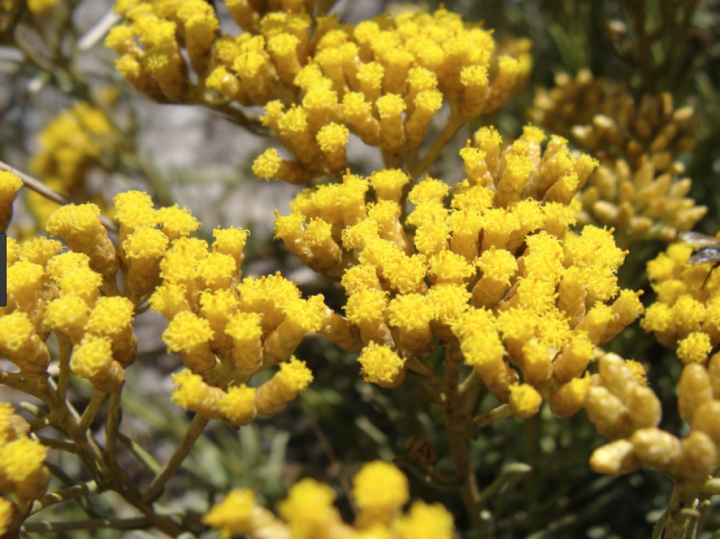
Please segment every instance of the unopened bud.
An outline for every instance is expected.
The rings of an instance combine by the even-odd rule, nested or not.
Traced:
[[[585,403],[585,408],[590,420],[595,426],[598,432],[612,439],[618,438],[625,428],[627,422],[626,411],[621,400],[610,392],[606,387],[593,387],[589,389]]]
[[[640,429],[634,432],[630,440],[633,444],[636,453],[642,464],[662,471],[668,469],[680,453],[681,447],[679,439],[670,433],[654,427]]]
[[[556,415],[563,418],[572,416],[584,407],[588,391],[592,384],[592,380],[588,377],[584,378],[576,378],[562,385],[551,394],[549,401],[551,411]]]
[[[598,360],[599,367],[599,371],[603,381],[603,385],[614,395],[618,397],[622,402],[626,402],[632,388],[636,386],[637,382],[632,371],[626,364],[624,359],[618,355],[613,353],[607,353]]]
[[[702,483],[706,481],[715,467],[717,458],[717,450],[715,445],[711,438],[703,432],[695,431],[681,441],[681,451],[679,456],[675,460],[675,466],[676,478],[678,482],[698,483]]]
[[[656,427],[660,422],[662,415],[662,407],[660,401],[652,389],[646,386],[636,385],[630,392],[625,403],[628,409],[628,418],[631,426],[635,428]]]
[[[678,399],[678,407],[680,418],[689,423],[692,423],[693,415],[696,409],[702,404],[708,401],[712,400],[712,392],[710,384],[710,378],[706,369],[701,365],[697,363],[693,363],[685,366],[683,370],[677,387]]]
[[[607,475],[615,476],[631,472],[637,469],[640,465],[639,459],[635,454],[633,444],[626,439],[620,439],[608,444],[606,444],[596,449],[591,456],[589,463],[593,471]]]
[[[701,431],[707,434],[713,441],[716,445],[720,443],[720,401],[716,400],[709,400],[698,406],[693,415],[692,426],[692,431]]]

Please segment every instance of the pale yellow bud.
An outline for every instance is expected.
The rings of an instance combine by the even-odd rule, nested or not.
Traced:
[[[634,451],[633,444],[626,439],[620,439],[600,447],[592,453],[589,463],[593,471],[607,475],[615,476],[631,472],[635,470],[640,466],[640,462]]]

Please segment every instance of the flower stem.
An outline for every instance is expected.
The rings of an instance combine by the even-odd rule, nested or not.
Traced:
[[[172,477],[179,468],[208,423],[208,419],[198,414],[196,414],[175,451],[160,473],[155,478],[141,499],[146,502],[154,499],[162,490],[167,481]]]
[[[108,394],[107,392],[96,390],[85,410],[80,421],[80,427],[86,430],[90,427],[104,401]]]
[[[30,514],[34,514],[53,505],[99,491],[95,481],[90,481],[85,483],[77,485],[44,495],[40,499],[33,502]]]
[[[512,413],[508,404],[504,404],[495,408],[473,419],[478,428],[482,427],[511,416]]]
[[[452,111],[450,116],[445,126],[426,154],[423,157],[420,162],[411,167],[409,171],[411,177],[416,179],[426,172],[465,122],[466,118],[458,112]]]

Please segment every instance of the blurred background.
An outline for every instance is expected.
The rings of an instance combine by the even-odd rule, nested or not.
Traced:
[[[208,239],[216,226],[239,226],[250,230],[243,275],[258,276],[280,271],[308,293],[321,293],[337,311],[345,304],[342,289],[305,268],[280,242],[273,241],[273,209],[285,214],[298,186],[257,180],[249,170],[253,159],[267,147],[278,143],[253,123],[243,127],[215,112],[199,107],[154,104],[134,91],[113,68],[115,54],[101,45],[113,20],[111,0],[62,0],[47,19],[26,16],[24,2],[0,0],[0,160],[32,175],[75,200],[91,200],[107,208],[116,193],[134,188],[153,194],[156,204],[185,206],[204,224],[199,236]],[[533,71],[525,91],[500,111],[463,128],[430,173],[453,184],[465,175],[457,152],[478,126],[495,125],[505,140],[512,140],[529,121],[573,140],[571,126],[589,124],[605,98],[622,92],[640,103],[644,95],[668,95],[675,110],[691,105],[693,149],[673,155],[685,168],[674,172],[693,181],[689,196],[709,209],[694,229],[714,235],[720,226],[720,0],[449,0],[444,7],[493,30],[500,48],[524,47],[532,40]],[[362,383],[356,359],[321,339],[306,339],[296,355],[308,360],[316,380],[295,404],[271,419],[260,419],[237,432],[213,421],[162,498],[168,513],[186,514],[197,522],[214,500],[232,487],[253,487],[264,505],[273,506],[296,480],[307,475],[329,483],[338,491],[338,504],[347,519],[352,515],[347,498],[347,482],[362,462],[378,458],[397,461],[410,476],[414,496],[443,503],[458,516],[457,529],[468,529],[455,490],[414,477],[407,454],[447,455],[439,414],[412,378],[393,391]],[[615,478],[594,475],[586,464],[593,449],[604,442],[582,413],[561,421],[547,410],[525,422],[511,418],[483,429],[473,448],[481,488],[489,486],[507,464],[527,463],[533,470],[523,475],[508,475],[484,505],[489,538],[647,538],[668,502],[672,482],[653,470]],[[189,416],[169,402],[170,374],[180,368],[179,358],[167,355],[160,337],[166,323],[160,315],[149,310],[136,319],[140,368],[128,369],[122,430],[164,463],[185,431]],[[682,363],[634,325],[612,342],[612,350],[649,366],[649,382],[664,402],[662,428],[683,436],[688,431],[677,415],[675,388]],[[643,265],[666,246],[660,237],[627,240],[631,253],[619,276],[623,285],[645,290],[644,303],[654,300]],[[107,494],[56,506],[42,514],[47,520],[72,520],[126,512],[119,499]],[[342,0],[332,9],[343,22],[355,23],[385,12],[438,8],[440,4]],[[19,240],[34,236],[55,206],[24,190],[9,234]],[[352,173],[366,175],[383,167],[379,151],[352,138],[347,156]],[[56,488],[82,478],[78,460],[58,454],[53,471]],[[73,531],[56,537],[156,537],[151,532]],[[702,538],[720,537],[720,510],[710,509],[703,524]],[[221,1],[214,1],[225,34],[239,32]],[[80,407],[92,396],[91,386],[77,383],[71,397]],[[147,481],[150,473],[128,457],[126,464],[137,481]],[[441,457],[433,465],[442,472],[452,471],[452,461]],[[22,399],[3,387],[0,397],[20,406]],[[479,413],[495,406],[494,396],[483,398]],[[21,404],[27,414],[38,403]],[[256,117],[262,112],[251,108],[246,113]]]

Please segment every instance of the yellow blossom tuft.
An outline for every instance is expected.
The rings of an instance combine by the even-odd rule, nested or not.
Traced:
[[[631,369],[635,379],[641,386],[647,386],[648,383],[647,378],[647,372],[644,366],[640,362],[633,360],[626,360],[625,363],[627,367]]]
[[[9,480],[15,482],[22,482],[42,467],[47,454],[47,448],[42,445],[39,441],[31,439],[27,437],[22,437],[12,441],[0,448],[0,474]]]
[[[374,461],[364,465],[353,478],[352,494],[361,510],[365,512],[382,514],[388,512],[392,513],[400,508],[409,500],[408,483],[406,476],[396,467],[391,464],[381,461]]]
[[[18,352],[23,346],[35,333],[35,327],[25,312],[16,311],[8,315],[0,316],[0,350],[12,352]]]
[[[108,365],[113,361],[112,354],[112,345],[109,338],[87,334],[82,340],[80,344],[74,348],[73,354],[71,359],[70,366],[73,373],[82,378],[92,378],[108,368]]]
[[[405,365],[405,360],[389,347],[385,345],[378,345],[371,341],[363,350],[358,360],[362,367],[363,381],[371,383],[375,383],[381,385],[394,385],[403,374]]]
[[[177,313],[163,333],[162,337],[170,352],[178,352],[187,351],[206,343],[212,339],[214,334],[208,321],[199,317],[192,312],[185,311]]]
[[[77,253],[70,251],[55,256],[48,260],[46,268],[47,273],[54,281],[58,282],[63,276],[72,271],[79,268],[85,268],[89,269],[89,265],[90,259],[85,253]]]
[[[252,421],[256,415],[255,402],[256,388],[246,386],[245,384],[240,384],[242,385],[229,387],[226,394],[219,402],[219,410],[223,417],[241,426],[245,425]]]
[[[294,538],[303,539],[310,539],[322,530],[323,524],[333,517],[333,504],[336,494],[332,488],[309,478],[305,478],[292,486],[289,490],[287,498],[278,504],[278,511],[281,517],[289,523]]]
[[[115,196],[113,200],[116,211],[115,218],[123,225],[132,229],[153,227],[159,223],[160,218],[158,213],[153,207],[152,199],[145,192],[133,191],[128,191]]]
[[[452,539],[454,536],[454,522],[453,515],[440,504],[427,504],[421,501],[418,501],[413,503],[408,513],[398,519],[397,526],[398,535],[400,539]]]
[[[248,237],[250,232],[243,229],[238,229],[231,227],[224,229],[218,227],[211,233],[215,239],[212,245],[212,250],[219,253],[232,256],[235,260],[238,266],[242,263],[244,257],[243,252]]]
[[[434,312],[426,296],[418,294],[397,295],[390,303],[388,307],[389,321],[391,326],[399,327],[411,331],[425,329],[434,317]]]
[[[487,278],[506,285],[510,285],[510,279],[517,273],[518,269],[517,261],[511,253],[503,249],[496,249],[492,248],[482,253],[476,263],[483,274],[483,278]]]
[[[403,188],[408,184],[410,180],[407,175],[401,170],[394,169],[382,170],[373,173],[369,179],[378,198],[382,200],[391,200],[399,203],[401,198]]]
[[[221,539],[229,539],[234,536],[248,533],[252,531],[252,518],[256,505],[254,491],[247,489],[230,491],[222,502],[213,506],[209,512],[203,518],[203,523],[213,528],[219,529]]]
[[[199,228],[201,224],[191,214],[189,210],[185,208],[181,209],[177,205],[164,208],[157,210],[158,222],[163,224],[162,230],[168,237],[172,241],[181,237],[185,237]]]
[[[35,238],[23,244],[20,248],[17,254],[19,260],[33,263],[45,267],[48,261],[60,252],[62,245],[59,241],[53,240],[49,240],[43,237]]]
[[[123,243],[123,249],[127,258],[134,259],[158,259],[166,252],[169,242],[168,237],[159,230],[151,228],[144,228],[132,233]]]
[[[277,376],[281,384],[285,387],[287,391],[298,392],[306,388],[313,379],[312,373],[304,361],[297,360],[293,355],[287,362],[283,362],[280,366],[280,370]]]
[[[704,361],[712,349],[712,345],[709,337],[706,333],[696,332],[690,334],[684,339],[678,342],[677,355],[686,365],[692,363],[700,363]]]
[[[190,370],[186,369],[172,376],[172,382],[177,385],[173,390],[171,396],[171,401],[175,404],[185,409],[195,411],[210,419],[216,418],[220,416],[219,405],[225,394],[221,389],[213,387],[204,382],[202,376],[192,373]]]
[[[513,384],[509,386],[510,394],[509,406],[514,415],[521,418],[527,418],[537,414],[542,403],[542,397],[536,389],[527,384]]]
[[[132,323],[134,315],[134,304],[126,298],[120,297],[100,297],[90,314],[88,322],[85,329],[113,339],[119,337]]]

